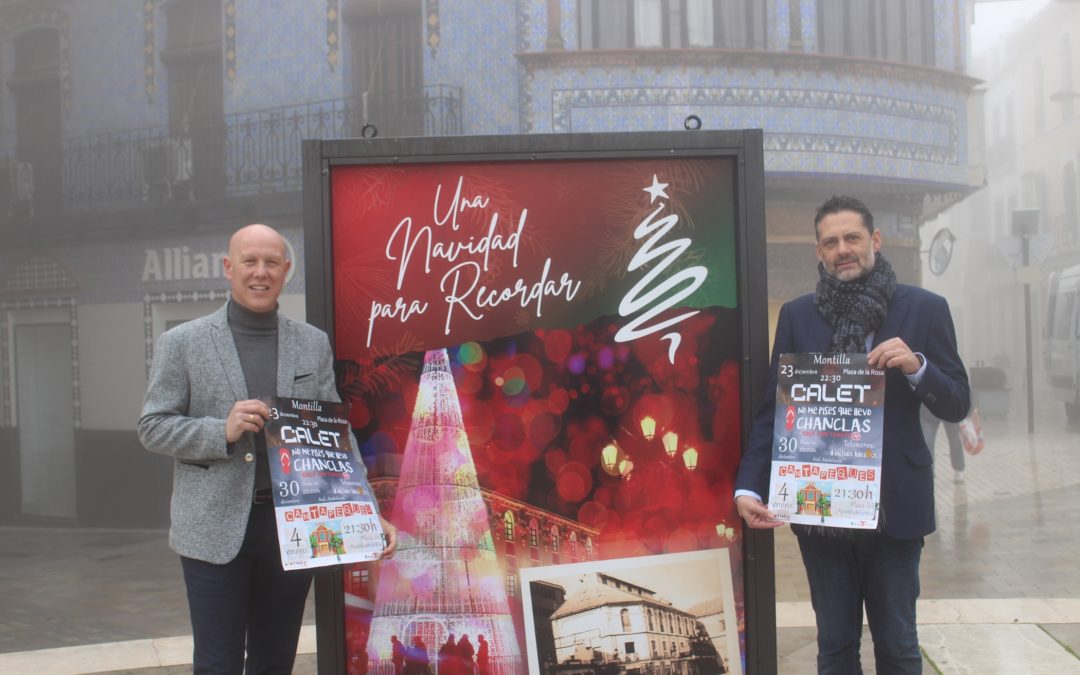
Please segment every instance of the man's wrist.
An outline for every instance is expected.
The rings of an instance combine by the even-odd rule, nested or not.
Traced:
[[[919,352],[913,352],[917,362],[917,369],[910,373],[904,373],[912,387],[918,386],[921,381],[927,366],[927,361],[924,355]]]
[[[736,501],[739,497],[746,496],[751,497],[759,502],[763,503],[763,500],[759,494],[751,490],[745,489],[737,489],[734,494],[734,498]]]

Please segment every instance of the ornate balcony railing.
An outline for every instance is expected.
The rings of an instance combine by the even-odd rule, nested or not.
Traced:
[[[0,215],[35,213],[34,205],[20,202],[38,202],[32,182],[61,182],[62,209],[72,212],[131,207],[146,204],[294,191],[301,188],[302,170],[301,140],[360,137],[364,126],[371,124],[381,136],[414,135],[457,135],[462,132],[460,87],[432,85],[414,91],[382,93],[230,114],[218,125],[178,130],[162,126],[68,139],[63,144],[59,176],[31,175],[32,169],[14,161],[11,150],[0,149],[0,179],[7,184],[0,191]]]

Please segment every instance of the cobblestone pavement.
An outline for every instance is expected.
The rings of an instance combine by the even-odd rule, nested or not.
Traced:
[[[1080,433],[1052,420],[1030,437],[1023,422],[987,421],[985,451],[969,459],[963,483],[955,483],[943,432],[935,447],[938,531],[927,538],[923,556],[920,637],[926,653],[926,672],[961,673],[1080,673],[1080,526],[1080,502],[1074,496],[1080,480]],[[125,672],[158,675],[189,671],[190,645],[190,633],[179,564],[162,531],[97,530],[0,527],[0,673]],[[784,527],[776,534],[779,672],[786,674],[813,673],[814,633],[805,576],[793,535]],[[305,633],[295,673],[314,673],[314,612],[309,601]],[[864,665],[873,672],[868,634],[864,640]],[[126,665],[117,663],[129,651],[132,655]]]

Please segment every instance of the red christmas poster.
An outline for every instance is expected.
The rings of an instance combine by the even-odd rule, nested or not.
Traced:
[[[393,559],[345,568],[346,632],[350,672],[395,673],[410,665],[441,673],[567,673],[585,662],[615,672],[742,672],[742,536],[730,489],[740,453],[740,363],[742,327],[736,289],[735,159],[718,158],[468,162],[334,166],[330,173],[335,335],[340,385],[382,513],[400,529],[400,547]]]

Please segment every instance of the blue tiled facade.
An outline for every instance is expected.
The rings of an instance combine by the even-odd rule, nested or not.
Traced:
[[[73,1],[62,3],[50,12],[25,11],[17,23],[0,26],[0,81],[9,82],[14,73],[15,53],[12,37],[37,27],[63,28],[70,57],[67,64],[71,89],[64,106],[63,133],[66,139],[168,124],[168,91],[165,68],[159,58],[166,41],[165,3],[160,0],[110,0],[97,2]],[[340,16],[339,0],[295,1],[288,0],[235,0],[222,3],[235,9],[235,70],[231,77],[226,77],[223,94],[225,115],[344,97],[348,95],[349,61],[347,55],[349,35]],[[10,148],[15,142],[16,119],[12,96],[0,96],[0,145]],[[334,64],[330,63],[328,11],[336,16]]]
[[[70,2],[65,6],[70,14],[71,81],[71,107],[64,119],[65,137],[75,137],[162,124],[167,121],[164,70],[160,66],[154,69],[155,94],[150,101],[145,94],[143,0],[118,0],[105,3]],[[154,21],[155,44],[159,50],[164,41],[164,22]]]
[[[328,4],[325,0],[236,0],[236,78],[225,82],[225,113],[241,112],[339,98],[347,95],[348,72],[341,62],[349,62],[340,50],[332,70],[328,58],[328,7],[338,14],[337,33],[339,43],[344,26],[336,0]]]
[[[440,45],[425,56],[425,78],[463,86],[466,133],[590,132],[680,129],[690,113],[701,117],[704,129],[762,127],[765,131],[766,171],[798,174],[852,176],[959,187],[967,180],[967,97],[974,82],[964,76],[963,9],[960,0],[934,1],[934,68],[816,55],[817,1],[769,0],[766,10],[766,54],[701,50],[620,50],[616,52],[578,50],[578,2],[569,0],[559,2],[562,50],[549,48],[547,0],[477,3],[439,1]],[[800,11],[801,44],[791,40],[793,6]],[[516,119],[507,118],[515,91],[519,101]]]
[[[799,0],[799,6],[801,13],[802,43],[806,52],[816,52],[818,48],[818,38],[816,30],[817,8],[817,0]]]
[[[438,47],[425,50],[425,82],[447,83],[462,87],[465,133],[510,134],[521,132],[518,94],[522,76],[512,55],[533,40],[542,40],[547,14],[529,7],[518,7],[512,2],[465,3],[442,0],[440,4],[440,38]]]
[[[48,11],[28,11],[0,27],[0,76],[4,82],[10,82],[15,70],[15,49],[12,41],[15,36],[37,28],[59,29],[66,47],[67,57],[63,63],[68,83],[63,120],[64,135],[68,138],[161,124],[165,122],[164,72],[157,66],[150,75],[155,95],[147,97],[143,54],[146,47],[142,0],[115,0],[100,3],[77,2],[64,3]],[[0,97],[0,145],[9,146],[14,143],[17,120],[13,98],[6,93]],[[160,20],[153,24],[154,44],[159,50],[164,38],[164,26]]]
[[[967,98],[973,82],[964,77],[965,32],[963,0],[934,0],[934,69],[816,55],[816,0],[766,0],[766,52],[717,52],[713,50],[623,50],[619,53],[580,50],[578,0],[559,0],[559,35],[549,35],[549,0],[502,0],[480,3],[444,0],[426,3],[420,30],[430,32],[430,14],[437,15],[437,42],[423,50],[423,81],[461,87],[464,134],[680,129],[687,114],[699,115],[705,128],[765,128],[768,171],[860,175],[963,186],[967,171]],[[158,59],[144,60],[144,54],[161,52],[165,38],[164,4],[158,0],[111,0],[107,2],[65,2],[50,12],[28,12],[18,25],[6,25],[0,53],[0,72],[7,81],[15,68],[11,36],[36,25],[63,27],[70,56],[63,128],[65,138],[168,124],[166,71]],[[223,23],[234,28],[223,94],[225,115],[351,96],[351,34],[343,17],[345,0],[224,0]],[[0,100],[0,145],[14,145],[15,112],[9,96]],[[799,22],[792,22],[792,9],[800,11]],[[798,40],[792,40],[792,28],[802,30]]]

